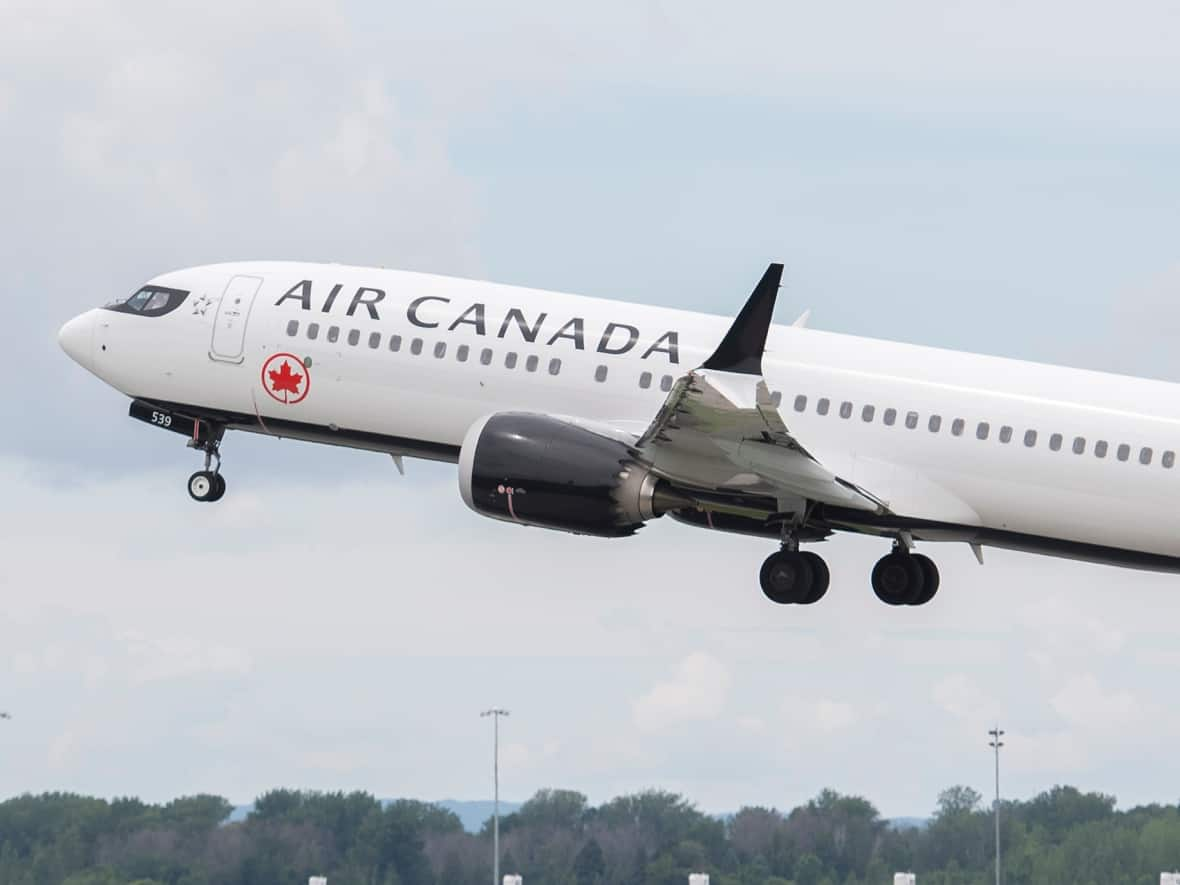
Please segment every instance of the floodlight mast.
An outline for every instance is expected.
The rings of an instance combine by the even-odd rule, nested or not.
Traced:
[[[1001,855],[1000,832],[1000,800],[999,777],[999,750],[1004,745],[1000,738],[1006,733],[996,725],[988,734],[993,738],[989,743],[989,747],[993,748],[995,756],[995,795],[994,806],[995,828],[995,879],[996,885],[1001,885]]]
[[[492,717],[494,726],[494,757],[493,762],[494,784],[493,848],[493,885],[499,885],[500,881],[499,819],[498,788],[498,726],[499,718],[510,716],[509,711],[505,709],[493,708],[480,713],[481,718]]]

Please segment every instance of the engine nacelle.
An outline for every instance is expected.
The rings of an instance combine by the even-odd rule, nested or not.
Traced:
[[[573,423],[544,414],[503,412],[478,420],[465,435],[459,458],[459,487],[465,503],[478,513],[498,519],[588,535],[618,537],[633,534],[645,521],[659,516],[676,497],[658,487],[664,485],[649,469],[636,461],[627,445]]]

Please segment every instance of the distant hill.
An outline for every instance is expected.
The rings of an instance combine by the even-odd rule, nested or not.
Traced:
[[[465,830],[472,833],[478,833],[483,825],[493,814],[494,803],[489,800],[477,800],[469,801],[448,799],[432,803],[454,813],[458,816]],[[253,803],[235,806],[229,817],[227,822],[243,822],[253,809]],[[500,805],[501,818],[520,809],[522,803],[501,800]],[[381,799],[382,804],[386,805],[395,800],[389,799]]]
[[[896,830],[900,830],[912,828],[921,830],[927,828],[930,819],[917,817],[898,817],[889,819],[886,822],[890,829]]]

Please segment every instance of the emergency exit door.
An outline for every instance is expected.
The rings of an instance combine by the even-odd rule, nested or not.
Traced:
[[[230,280],[219,303],[214,323],[210,355],[213,359],[238,363],[243,362],[246,327],[253,302],[262,283],[262,277],[239,275]]]

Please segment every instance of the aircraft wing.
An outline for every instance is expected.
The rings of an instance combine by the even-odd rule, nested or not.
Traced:
[[[635,444],[641,456],[661,475],[674,482],[707,489],[774,496],[780,503],[779,511],[796,510],[800,499],[867,511],[886,512],[886,506],[871,493],[834,474],[815,458],[792,433],[773,403],[762,373],[762,358],[783,268],[781,264],[771,264],[713,355],[705,363],[678,379],[655,418]]]

